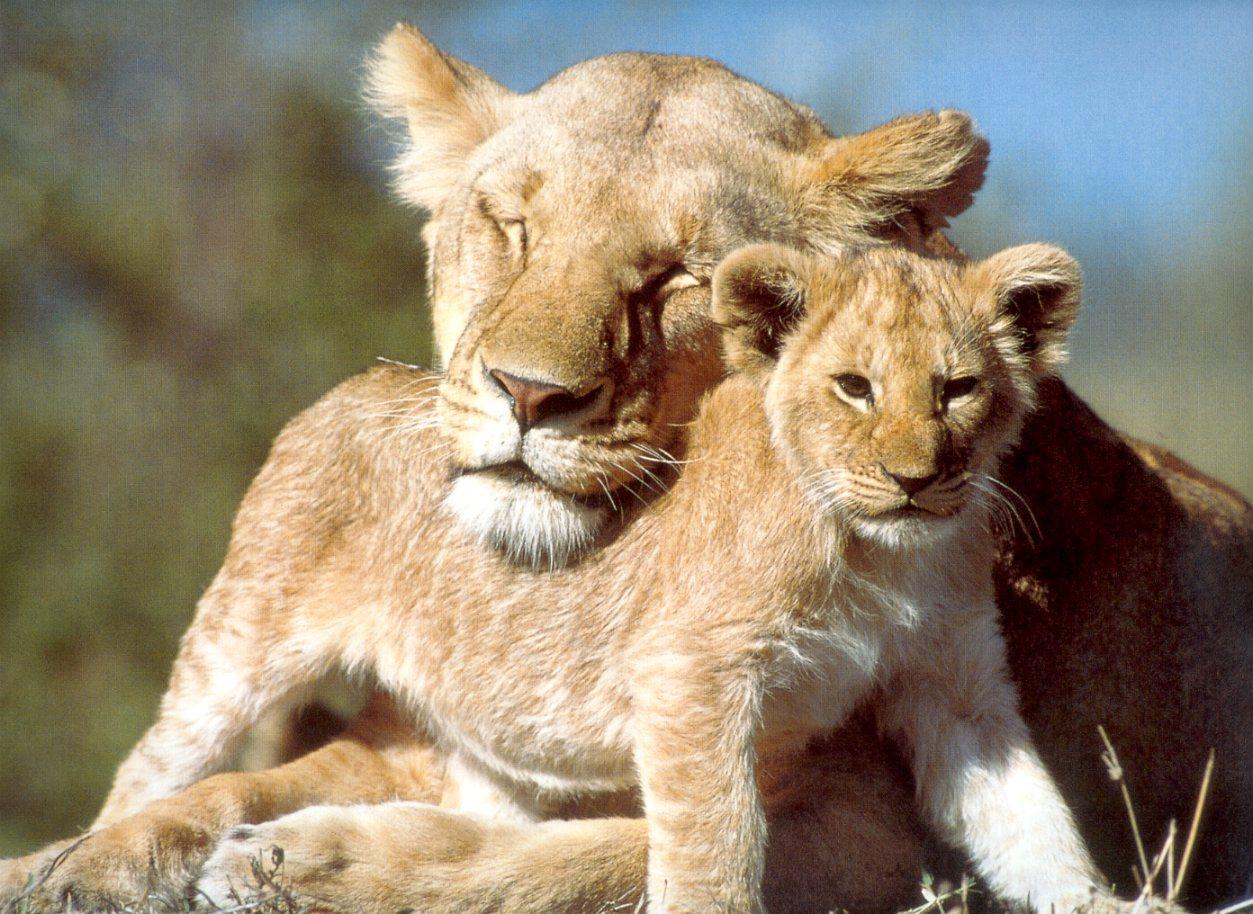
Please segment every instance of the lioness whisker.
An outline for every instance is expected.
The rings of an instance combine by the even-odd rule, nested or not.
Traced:
[[[648,502],[637,492],[631,486],[622,486],[621,490],[627,492],[637,499],[642,504],[647,506]],[[622,472],[638,481],[638,479],[631,474],[625,467],[618,463],[613,463],[613,469]]]
[[[650,460],[661,463],[677,466],[698,462],[700,458],[696,459],[681,459],[676,457],[666,449],[653,445],[641,443],[632,443],[632,446],[640,450],[647,455]]]
[[[617,464],[617,469],[629,476],[636,482],[647,489],[664,492],[664,487],[659,487],[655,486],[646,479],[636,474],[624,463]],[[635,464],[637,469],[644,471],[644,469],[640,464]]]
[[[597,482],[603,491],[610,506],[617,513],[621,514],[621,508],[615,500],[607,483],[607,479],[606,475],[603,471],[599,471],[596,478]]]
[[[646,477],[654,482],[658,492],[664,492],[666,487],[662,479],[653,471],[642,464],[637,464],[637,468],[646,475]]]

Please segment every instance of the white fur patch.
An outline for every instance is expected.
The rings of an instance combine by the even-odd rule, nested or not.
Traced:
[[[445,501],[445,506],[455,517],[462,528],[490,546],[505,553],[512,561],[538,568],[556,569],[564,566],[575,556],[589,548],[607,519],[606,511],[582,504],[571,498],[536,485],[513,482],[486,474],[473,474],[456,479]]]
[[[540,821],[540,816],[536,810],[524,808],[516,796],[511,794],[492,781],[489,776],[459,753],[453,753],[448,760],[445,775],[446,791],[451,787],[456,800],[455,807],[458,811],[479,817],[486,820],[498,820],[524,824]],[[450,794],[446,792],[443,805],[447,807]]]
[[[931,517],[892,517],[880,518],[854,516],[847,519],[859,536],[892,550],[924,548],[945,540],[960,528],[958,517],[939,518]]]

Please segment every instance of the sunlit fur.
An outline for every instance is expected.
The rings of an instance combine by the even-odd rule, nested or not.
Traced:
[[[602,266],[631,286],[638,247],[694,235],[689,266],[702,284],[665,299],[662,335],[644,340],[630,360],[635,378],[607,416],[618,437],[657,455],[704,390],[721,374],[717,336],[705,332],[709,270],[737,244],[773,240],[820,252],[874,239],[954,253],[941,232],[945,219],[964,211],[981,182],[988,147],[956,111],[904,118],[862,134],[835,138],[808,112],[707,61],[652,55],[615,55],[575,65],[532,93],[517,95],[402,25],[381,44],[371,69],[376,103],[409,126],[395,172],[400,195],[432,213],[427,230],[437,350],[464,388],[464,442],[475,439],[475,410],[492,411],[473,357],[453,365],[453,353],[501,355],[521,373],[595,375],[604,330],[624,309]],[[1146,834],[1164,835],[1170,820],[1186,821],[1209,747],[1219,751],[1208,815],[1193,859],[1190,896],[1218,908],[1246,897],[1253,860],[1253,768],[1238,761],[1253,756],[1253,703],[1230,700],[1252,691],[1253,511],[1242,495],[1160,448],[1121,435],[1058,378],[1040,386],[1040,403],[998,476],[970,479],[995,508],[1002,553],[997,572],[998,597],[1026,712],[1084,822],[1087,837],[1109,873],[1125,878],[1137,856],[1124,831],[1108,827],[1125,813],[1101,761],[1096,726],[1109,728],[1135,781],[1139,821]],[[866,847],[842,830],[842,811],[867,793],[839,783],[821,792],[825,803],[795,845],[806,862],[817,848]],[[630,449],[595,445],[606,428],[589,426],[571,448],[575,454],[603,454],[589,470],[610,469],[609,485],[672,464],[629,460]],[[882,884],[883,843],[859,858],[829,854],[820,871],[845,865]],[[596,512],[597,527],[616,505],[638,507],[639,483],[626,482]],[[553,481],[557,470],[537,455],[531,469]],[[526,246],[508,221],[519,214],[527,218]],[[596,492],[596,472],[586,472],[576,488]],[[887,757],[874,769],[880,783],[893,764]],[[553,513],[572,504],[554,492]],[[897,843],[919,840],[902,826]],[[861,759],[885,750],[864,744]],[[535,212],[516,209],[531,194]],[[782,865],[793,880],[806,868]],[[830,769],[825,755],[810,772]]]
[[[1188,880],[1190,896],[1212,908],[1243,898],[1250,865],[1251,768],[1231,761],[1252,757],[1253,705],[1230,698],[1250,693],[1249,610],[1253,513],[1242,496],[1160,448],[1120,435],[1057,378],[1040,384],[1040,404],[1001,470],[1014,527],[1002,530],[997,595],[1028,720],[1111,876],[1128,874],[1135,851],[1120,823],[1125,810],[1099,759],[1096,724],[1109,727],[1130,778],[1144,835],[1162,835],[1169,820],[1187,821],[1208,747],[1219,749],[1208,809]],[[234,726],[254,712],[246,703],[221,716],[174,715],[148,741],[193,739],[183,756],[129,759],[93,835],[45,887],[98,888],[117,898],[133,885],[183,889],[218,837],[244,822],[264,822],[308,805],[329,803],[284,830],[283,819],[222,841],[224,854],[276,843],[289,849],[287,871],[334,910],[512,911],[537,913],[633,906],[642,886],[648,839],[639,820],[548,821],[542,829],[507,831],[437,809],[394,830],[383,807],[347,806],[389,799],[439,800],[442,755],[408,713],[376,697],[370,711],[332,745],[274,770],[216,775],[164,800],[163,795],[207,769],[222,721]],[[447,520],[444,503],[414,502],[416,492],[447,499],[448,450],[430,394],[440,377],[391,366],[348,381],[285,431],[237,519],[227,567],[202,602],[200,636],[231,606],[244,613],[289,600],[325,599],[327,615],[347,609],[373,610],[354,587],[319,592],[309,567],[342,560],[344,543],[359,542],[370,516],[389,519],[367,542],[375,573],[390,566],[399,600],[420,576],[472,559],[421,518]],[[861,724],[759,771],[771,824],[766,894],[773,914],[841,909],[890,913],[915,905],[924,841],[913,813],[912,784],[871,728]],[[758,125],[657,150],[676,172],[697,158],[709,174],[743,173],[740,194],[800,215],[795,222],[758,219],[727,233],[730,239],[769,237],[827,250],[862,219],[864,203],[883,217],[864,232],[905,243],[943,244],[936,219],[965,209],[979,169],[915,168],[929,148],[972,164],[970,127],[952,113],[903,120],[840,143],[844,159],[811,160],[801,182],[759,187],[752,180],[762,137],[793,135],[791,108],[761,107]],[[459,94],[498,86],[403,27],[386,44],[444,88],[422,96],[422,79],[398,71],[384,100],[418,127],[397,170],[408,198],[430,207],[463,176],[464,152],[484,139],[479,124],[501,124],[492,110],[459,119],[480,102]],[[436,320],[444,358],[474,318],[476,299],[457,290],[502,275],[493,256],[447,256],[456,232],[453,206],[443,252],[432,256]],[[606,117],[606,106],[634,112],[632,97],[663,98],[673,80],[618,80],[593,67],[572,69],[606,105],[588,105],[590,149],[598,131],[629,158],[639,120]],[[190,636],[170,692],[179,696],[207,690],[217,657],[226,681],[237,672],[230,663],[271,643],[221,641],[217,652],[198,653]],[[737,102],[762,91],[727,75],[711,82],[700,109],[746,127]],[[0,862],[0,898],[57,859],[67,841],[25,860]],[[556,334],[547,346],[519,347],[542,367],[565,345],[579,351],[586,336]],[[616,206],[571,208],[573,224],[635,219]],[[732,196],[710,194],[698,225],[719,226]],[[698,389],[677,385],[652,394],[679,398],[665,409],[690,413]],[[546,157],[549,137],[539,131],[518,139],[517,155]],[[563,644],[563,606],[540,634]],[[683,336],[716,353],[718,338],[692,330]],[[757,501],[747,532],[774,521]],[[151,801],[152,808],[123,827],[104,827]],[[562,323],[577,324],[576,300],[561,300]],[[841,167],[871,166],[869,174],[840,182]],[[641,197],[642,208],[664,214],[667,200]],[[587,814],[595,806],[583,801],[550,812]],[[689,461],[648,450],[664,466]],[[639,504],[629,492],[614,491],[618,504]],[[849,189],[867,189],[850,210]],[[572,110],[567,123],[575,129],[585,113]],[[437,553],[433,569],[417,559]]]
[[[765,817],[753,790],[755,761],[838,722],[879,687],[880,726],[900,737],[912,762],[923,806],[939,829],[965,847],[996,894],[1040,911],[1069,910],[1096,899],[1104,911],[1121,909],[1104,894],[1064,803],[1029,743],[1006,672],[989,584],[995,538],[981,526],[992,517],[975,481],[991,473],[1016,434],[1040,375],[1052,370],[1077,307],[1079,278],[1074,262],[1054,248],[1028,245],[974,266],[877,248],[826,260],[767,245],[733,254],[716,272],[714,314],[725,330],[728,363],[741,374],[714,391],[690,432],[691,468],[634,528],[581,569],[517,580],[488,603],[504,607],[520,638],[534,622],[529,604],[549,600],[568,607],[564,627],[598,629],[623,643],[621,655],[635,679],[629,710],[621,706],[614,661],[606,662],[596,637],[531,657],[538,705],[550,711],[525,725],[533,742],[562,746],[571,738],[554,695],[601,720],[591,731],[606,741],[631,731],[648,825],[649,910],[759,912]],[[377,812],[316,809],[230,838],[210,860],[200,890],[221,898],[267,841],[280,841],[319,893],[328,891],[316,865],[322,834],[361,832],[364,846],[414,844],[404,884],[427,904],[450,859],[483,859],[469,847],[493,846],[500,861],[510,844],[561,835],[540,824],[532,837],[512,824],[535,816],[535,796],[613,788],[626,760],[582,766],[503,755],[481,720],[512,728],[516,714],[480,707],[473,725],[446,706],[436,714],[453,750],[459,806],[479,816],[457,820],[424,805],[399,804]],[[832,392],[832,376],[849,370],[870,378],[879,396],[863,410]],[[630,559],[656,535],[686,529],[679,552],[638,568]],[[939,470],[935,485],[912,495],[920,517],[892,518],[911,501],[883,472],[922,477]],[[453,911],[478,881],[467,868],[432,910]],[[979,379],[977,390],[945,405],[935,394],[951,376]],[[1041,314],[1018,313],[1013,283],[1028,274]],[[496,672],[479,666],[476,703],[500,692]],[[768,439],[780,459],[745,456],[742,439]],[[461,662],[497,651],[478,642],[457,646]],[[774,514],[773,524],[745,507],[759,497]],[[729,532],[755,522],[766,529],[742,533],[728,554]],[[348,881],[337,892],[369,893],[371,884]],[[460,600],[460,627],[475,611]],[[552,901],[540,887],[530,909]],[[820,584],[799,572],[822,567]]]
[[[459,483],[450,507],[466,529],[512,558],[535,567],[555,567],[584,552],[622,503],[641,495],[701,393],[723,373],[708,320],[710,274],[722,256],[743,243],[789,238],[817,250],[876,240],[949,249],[938,230],[968,206],[982,179],[988,147],[965,115],[952,111],[915,115],[853,137],[833,137],[814,114],[703,58],[620,53],[579,63],[526,94],[514,94],[471,65],[441,52],[416,30],[400,25],[379,47],[370,65],[370,97],[379,111],[406,121],[406,140],[394,170],[398,194],[431,214],[424,231],[429,253],[436,349],[448,373],[442,389],[441,414],[455,466],[475,471],[481,481]],[[581,391],[609,378],[613,396],[571,420],[549,419],[522,437],[488,369]],[[493,468],[516,462],[526,466],[531,478]]]

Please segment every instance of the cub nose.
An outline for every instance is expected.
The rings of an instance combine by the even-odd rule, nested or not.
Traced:
[[[563,386],[521,377],[499,370],[488,370],[488,374],[511,401],[515,417],[523,433],[548,418],[578,413],[593,405],[610,382],[607,378],[596,380],[580,394]]]
[[[912,496],[924,490],[939,478],[941,473],[937,472],[924,476],[909,476],[895,474],[885,468],[884,471],[908,496]]]

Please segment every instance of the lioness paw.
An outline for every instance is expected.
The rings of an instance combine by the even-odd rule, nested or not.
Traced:
[[[342,910],[335,903],[345,881],[351,879],[352,859],[345,851],[345,843],[339,830],[327,822],[328,808],[314,807],[269,823],[234,827],[223,836],[204,865],[194,893],[201,904],[211,910],[255,902],[265,898],[298,897],[301,893],[316,894],[319,899],[319,910]]]
[[[18,900],[29,894],[42,878],[45,873],[49,872],[57,857],[68,847],[73,845],[73,841],[58,843],[26,857],[0,860],[0,911],[8,912],[8,907]]]
[[[34,911],[86,910],[111,909],[139,902],[176,905],[184,898],[209,844],[206,834],[175,820],[136,817],[81,838],[59,842],[31,855],[0,864],[0,904],[8,904],[22,898]]]
[[[477,911],[498,910],[475,894],[481,886],[466,873],[478,872],[474,864],[485,833],[485,825],[448,811],[421,803],[395,802],[373,805],[310,807],[262,825],[238,827],[226,833],[205,865],[195,892],[203,904],[227,908],[278,896],[300,904],[316,898],[316,911],[355,914],[371,911],[421,910],[426,914],[470,914]],[[510,826],[492,826],[503,834]]]

